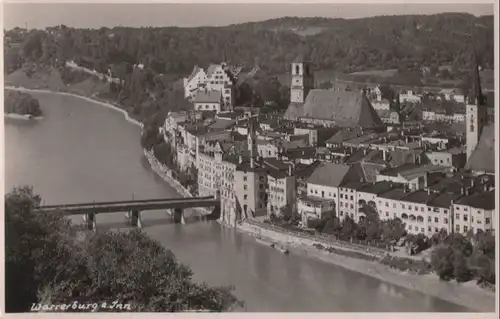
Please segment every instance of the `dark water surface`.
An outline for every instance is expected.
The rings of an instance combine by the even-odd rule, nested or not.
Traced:
[[[443,312],[466,311],[463,307],[399,287],[317,260],[294,255],[286,256],[269,247],[254,242],[251,238],[220,226],[214,222],[200,222],[183,225],[171,224],[166,212],[156,211],[143,216],[146,231],[176,254],[179,260],[193,269],[196,280],[201,280],[213,285],[233,285],[237,296],[245,302],[245,311],[298,311],[421,312],[439,311]],[[153,173],[143,156],[140,146],[140,128],[127,122],[120,113],[77,98],[50,93],[32,93],[40,102],[45,117],[39,121],[7,120],[5,126],[6,192],[13,187],[26,184],[33,185],[36,193],[42,196],[46,204],[54,204],[152,198],[177,196],[174,190]],[[97,217],[98,227],[124,227],[124,214],[104,214]],[[71,218],[79,222],[80,218]]]

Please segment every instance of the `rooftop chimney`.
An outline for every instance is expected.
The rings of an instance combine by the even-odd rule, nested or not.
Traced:
[[[430,195],[430,188],[427,188],[427,194]]]
[[[293,172],[292,171],[292,165],[289,165],[288,170],[289,176],[292,176]]]
[[[381,152],[383,152],[383,160],[386,161],[387,159],[386,151],[387,152],[385,149]]]
[[[471,187],[473,188],[475,185],[474,179],[471,179]]]
[[[238,158],[238,162],[240,165],[243,161],[243,159],[242,155],[239,155]]]
[[[254,158],[252,157],[250,157],[250,168],[254,168],[255,166]]]

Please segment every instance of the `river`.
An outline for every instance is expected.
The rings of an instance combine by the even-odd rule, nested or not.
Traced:
[[[171,223],[165,212],[158,211],[144,214],[143,219],[146,232],[174,252],[180,261],[193,269],[195,280],[204,281],[212,285],[234,285],[236,296],[245,302],[245,311],[328,312],[334,311],[345,312],[355,311],[362,312],[443,312],[468,311],[463,307],[429,296],[402,288],[314,259],[292,255],[286,256],[269,247],[256,243],[252,238],[221,226],[215,222],[200,222],[183,225]],[[28,184],[33,185],[36,193],[41,195],[46,204],[52,204],[153,198],[178,196],[171,187],[154,174],[143,155],[140,145],[140,128],[127,122],[122,114],[94,103],[73,97],[49,93],[32,93],[40,102],[44,117],[39,121],[5,120],[5,162],[6,192],[15,186]],[[97,215],[98,228],[125,227],[123,214]],[[73,221],[78,222],[82,219],[74,217]]]

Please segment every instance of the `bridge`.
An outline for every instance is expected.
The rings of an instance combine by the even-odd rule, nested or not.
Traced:
[[[161,199],[135,200],[124,201],[98,202],[41,206],[37,208],[38,211],[49,212],[60,212],[67,216],[72,215],[84,215],[84,220],[88,229],[95,231],[96,227],[96,222],[95,215],[97,214],[121,212],[125,212],[126,221],[133,227],[142,227],[141,216],[141,212],[151,210],[156,210],[165,209],[170,210],[175,222],[185,223],[183,210],[187,208],[207,208],[211,207],[216,208],[210,213],[201,213],[208,218],[219,218],[217,211],[220,215],[220,201],[217,197],[209,196],[207,197],[196,197]]]

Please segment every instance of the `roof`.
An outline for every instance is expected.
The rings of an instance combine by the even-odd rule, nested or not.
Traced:
[[[314,171],[307,181],[307,183],[318,185],[334,187],[338,187],[349,170],[349,166],[341,164],[331,163],[325,162],[318,166]]]
[[[345,141],[347,140],[356,138],[358,135],[359,130],[349,131],[342,130],[336,133],[326,141],[326,143],[331,144],[341,144]]]
[[[322,164],[322,162],[318,161],[316,161],[311,164],[307,165],[302,164],[298,164],[296,168],[295,176],[299,178],[309,178],[314,172],[318,166]]]
[[[382,181],[375,183],[369,184],[366,186],[358,190],[360,192],[375,194],[377,195],[385,192],[391,189],[391,185],[395,184],[388,181]]]
[[[191,81],[199,72],[203,70],[204,69],[202,69],[197,65],[195,65],[192,72],[187,79],[189,81]]]
[[[210,90],[212,91],[198,91],[195,95],[192,100],[192,102],[197,103],[219,103],[221,102],[222,94],[220,91]]]
[[[381,198],[383,198],[395,200],[399,200],[407,195],[408,193],[405,192],[403,188],[392,188],[386,192],[382,193],[378,195]]]
[[[225,129],[229,127],[230,127],[236,123],[236,121],[234,120],[221,119],[217,119],[214,123],[209,126],[210,129]]]
[[[419,176],[432,172],[442,171],[449,170],[449,168],[432,165],[407,164],[406,164],[396,167],[390,168],[380,172],[381,175],[392,176],[394,177],[401,176],[407,180],[411,180]]]
[[[402,200],[402,201],[420,204],[425,204],[435,197],[436,195],[423,190],[419,190],[412,192],[405,196]]]
[[[291,103],[284,116],[288,120],[297,120],[301,118],[312,118],[333,121],[337,126],[344,127],[382,127],[383,123],[364,93],[360,91],[344,91],[322,90],[314,89],[309,92],[304,104],[296,103]]]
[[[476,208],[490,210],[495,210],[495,191],[490,192],[482,192],[466,196],[456,202],[457,204],[470,206]]]
[[[439,195],[430,200],[427,204],[428,206],[444,208],[449,208],[451,205],[452,201],[454,201],[461,197],[461,195],[457,194],[444,193],[440,193]]]
[[[484,127],[481,134],[479,141],[475,149],[468,160],[465,168],[474,171],[484,171],[488,173],[495,173],[495,139],[494,126],[495,125],[491,124]]]

